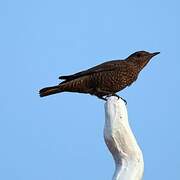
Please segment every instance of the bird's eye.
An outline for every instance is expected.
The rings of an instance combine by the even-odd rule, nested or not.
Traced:
[[[141,57],[141,54],[139,53],[138,52],[136,56],[138,57]]]

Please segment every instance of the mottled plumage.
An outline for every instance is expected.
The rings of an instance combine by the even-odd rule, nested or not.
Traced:
[[[145,51],[140,51],[134,53],[124,60],[115,60],[103,63],[87,70],[71,75],[67,76],[60,76],[59,79],[63,79],[65,81],[62,81],[59,85],[51,87],[44,88],[39,91],[41,97],[62,92],[71,92],[86,93],[97,96],[98,97],[105,100],[104,96],[114,95],[118,96],[114,93],[120,91],[126,87],[131,85],[137,78],[139,73],[149,61],[152,57],[160,53],[158,52],[154,53],[150,53]]]

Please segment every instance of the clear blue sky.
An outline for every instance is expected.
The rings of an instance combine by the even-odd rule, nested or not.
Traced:
[[[109,1],[105,0],[95,1],[71,0],[46,0],[34,1],[7,0],[0,2],[0,58],[1,62],[0,71],[1,92],[0,97],[0,180],[90,180],[94,179],[105,180],[110,180],[114,170],[114,162],[103,141],[104,113],[104,102],[92,96],[87,95],[66,93],[39,99],[38,92],[41,87],[58,84],[58,75],[74,73],[110,59],[124,58],[136,50],[158,51],[162,53],[154,58],[142,72],[137,82],[119,94],[128,101],[129,118],[131,125],[144,154],[145,166],[144,180],[180,180],[180,117],[179,113],[180,107],[180,61],[179,57],[180,47],[180,25],[179,21],[180,13],[179,9],[180,5],[179,0],[154,0],[148,1],[140,0],[132,1],[128,0],[124,1],[116,0]]]

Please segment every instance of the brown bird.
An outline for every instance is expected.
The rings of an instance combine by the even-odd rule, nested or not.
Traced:
[[[144,51],[139,51],[132,54],[124,60],[114,60],[103,63],[87,70],[76,73],[72,75],[64,76],[60,76],[59,79],[64,79],[60,84],[56,86],[48,87],[44,88],[39,91],[41,97],[42,97],[62,92],[70,92],[87,93],[96,96],[101,99],[106,100],[105,96],[116,95],[114,96],[120,97],[116,93],[120,91],[126,87],[131,85],[137,78],[140,71],[144,68],[151,58],[160,53],[160,52],[151,53]]]

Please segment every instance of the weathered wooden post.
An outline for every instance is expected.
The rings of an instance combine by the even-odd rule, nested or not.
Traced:
[[[130,127],[129,124],[128,120],[128,116],[126,106],[123,100],[113,96],[111,96],[111,98],[110,96],[105,104],[105,117],[104,138],[107,146],[110,151],[111,152],[115,162],[116,169],[113,178],[113,180],[142,180],[144,168],[143,155],[138,145]]]

